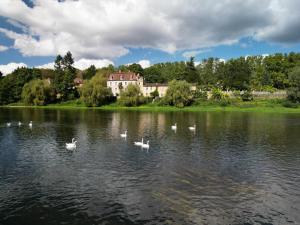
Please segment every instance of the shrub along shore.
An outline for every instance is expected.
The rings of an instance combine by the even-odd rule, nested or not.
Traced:
[[[123,110],[134,111],[157,112],[207,112],[212,111],[218,112],[222,111],[235,112],[259,112],[282,113],[300,113],[300,107],[289,108],[282,105],[286,102],[283,100],[263,100],[247,102],[239,101],[233,101],[230,103],[225,105],[215,101],[207,101],[197,105],[193,105],[182,108],[180,108],[173,106],[161,106],[155,103],[151,103],[138,106],[128,107],[120,105],[116,103],[111,104],[98,107],[87,107],[85,104],[78,100],[74,100],[76,101],[71,101],[43,106],[29,106],[22,103],[16,103],[4,106],[1,108],[20,108],[55,109],[78,109],[89,110],[87,109],[96,110],[119,111]]]

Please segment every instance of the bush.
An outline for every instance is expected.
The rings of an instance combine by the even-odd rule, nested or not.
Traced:
[[[219,101],[220,106],[224,107],[230,105],[231,103],[230,99],[228,98],[224,98]]]
[[[34,105],[38,106],[45,105],[55,100],[55,92],[51,85],[45,81],[38,79],[35,80],[32,80],[24,85],[21,96],[24,103],[30,105]]]
[[[291,87],[288,89],[287,96],[288,94],[287,99],[292,102],[297,103],[297,102],[300,103],[300,66],[296,67],[289,73],[289,78]]]
[[[120,105],[129,106],[138,106],[146,102],[146,99],[143,97],[141,92],[139,86],[131,84],[129,84],[125,90],[121,92],[119,102]]]
[[[82,100],[85,104],[85,105],[90,107],[93,106],[99,106],[103,105],[108,104],[114,101],[115,98],[113,96],[110,88],[107,88],[106,84],[106,80],[100,75],[95,75],[91,80],[87,80],[80,89],[80,95]]]
[[[287,108],[298,108],[298,104],[290,101],[285,101],[282,103],[282,107],[283,106]]]
[[[195,100],[199,101],[203,100],[201,101],[206,101],[208,98],[207,91],[205,91],[201,90],[198,86],[196,90],[192,92],[193,94],[194,101]]]
[[[216,100],[219,101],[225,98],[225,96],[222,91],[221,89],[217,88],[213,88],[211,93],[212,97],[211,95],[212,100]]]
[[[169,83],[169,86],[167,90],[166,95],[164,98],[164,100],[167,104],[178,107],[183,107],[191,104],[193,99],[191,88],[190,84],[185,81],[180,81],[174,80]]]
[[[247,90],[244,91],[240,94],[242,101],[252,101],[253,99],[253,95],[251,91]]]

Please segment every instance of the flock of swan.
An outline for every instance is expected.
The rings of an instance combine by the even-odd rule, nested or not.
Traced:
[[[149,146],[149,141],[148,139],[146,143],[144,143],[144,139],[142,138],[141,142],[138,141],[134,142],[135,147],[136,146],[139,146],[144,149],[149,149],[150,145]],[[70,150],[74,150],[76,149],[76,145],[77,141],[76,142],[75,138],[72,138],[72,142],[70,143],[66,143],[65,145],[66,149]],[[120,134],[120,137],[126,139],[127,137],[127,130],[125,130],[125,132]],[[177,123],[175,123],[175,124],[171,126],[171,129],[175,131],[176,133],[177,127]],[[190,131],[195,131],[196,129],[196,125],[190,127],[188,127]],[[33,124],[31,120],[28,125],[30,129],[31,127],[32,129]],[[7,122],[6,125],[7,127],[11,127],[12,123],[11,122]],[[20,127],[23,125],[22,122],[19,121],[18,124],[19,128]]]
[[[30,129],[31,127],[32,129],[33,124],[31,120],[28,125]],[[7,122],[6,125],[7,127],[11,127],[12,123],[11,122]],[[20,127],[24,124],[20,121],[18,123],[19,128]]]
[[[139,146],[143,149],[148,149],[150,148],[149,141],[148,139],[146,143],[144,143],[144,140],[143,137],[141,141],[135,141],[134,144],[135,146]],[[69,150],[74,150],[76,149],[76,145],[77,141],[75,141],[75,138],[72,138],[72,142],[70,143],[66,143],[66,148]],[[120,137],[126,139],[127,137],[127,130],[125,130],[123,134],[122,132],[120,135]],[[175,131],[176,133],[177,127],[177,123],[175,123],[175,124],[171,126],[171,129]],[[189,127],[188,127],[190,131],[196,131],[196,125],[193,126]]]

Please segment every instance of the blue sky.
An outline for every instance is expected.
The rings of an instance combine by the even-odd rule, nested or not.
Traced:
[[[72,1],[18,0],[14,1],[2,0],[0,7],[0,70],[6,70],[8,64],[14,63],[13,67],[21,63],[31,67],[35,66],[50,67],[56,55],[71,51],[75,58],[77,67],[83,69],[92,63],[99,67],[112,63],[117,65],[143,61],[143,66],[147,67],[151,64],[168,61],[177,61],[186,60],[190,56],[195,56],[195,61],[200,61],[205,58],[214,57],[226,59],[249,55],[254,55],[295,52],[300,52],[300,3],[296,0],[287,0],[281,3],[276,0],[255,0],[249,1],[235,0],[216,4],[207,0],[188,0],[184,2],[180,0],[152,1],[143,0],[137,1],[99,0]]]

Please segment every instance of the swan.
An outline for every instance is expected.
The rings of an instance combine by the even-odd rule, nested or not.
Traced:
[[[70,150],[76,149],[76,145],[77,141],[75,141],[75,138],[72,138],[72,143],[66,143],[66,148]]]
[[[134,145],[138,146],[142,146],[144,144],[143,141],[143,137],[141,142],[134,142]]]
[[[6,123],[7,127],[10,127],[11,126],[11,122],[7,122],[9,123]]]
[[[127,136],[127,130],[125,130],[125,132],[119,135],[123,138],[126,138]]]
[[[175,123],[175,124],[171,126],[171,128],[172,130],[176,130],[177,128],[177,123]]]
[[[32,121],[30,121],[29,126],[31,128],[32,128],[32,124],[33,126]]]
[[[19,120],[18,125],[19,126],[23,125],[22,124]]]
[[[189,127],[189,130],[194,131],[196,130],[196,125],[195,125],[191,127]]]
[[[144,143],[141,145],[143,149],[144,148],[149,149],[149,139],[146,144]]]

